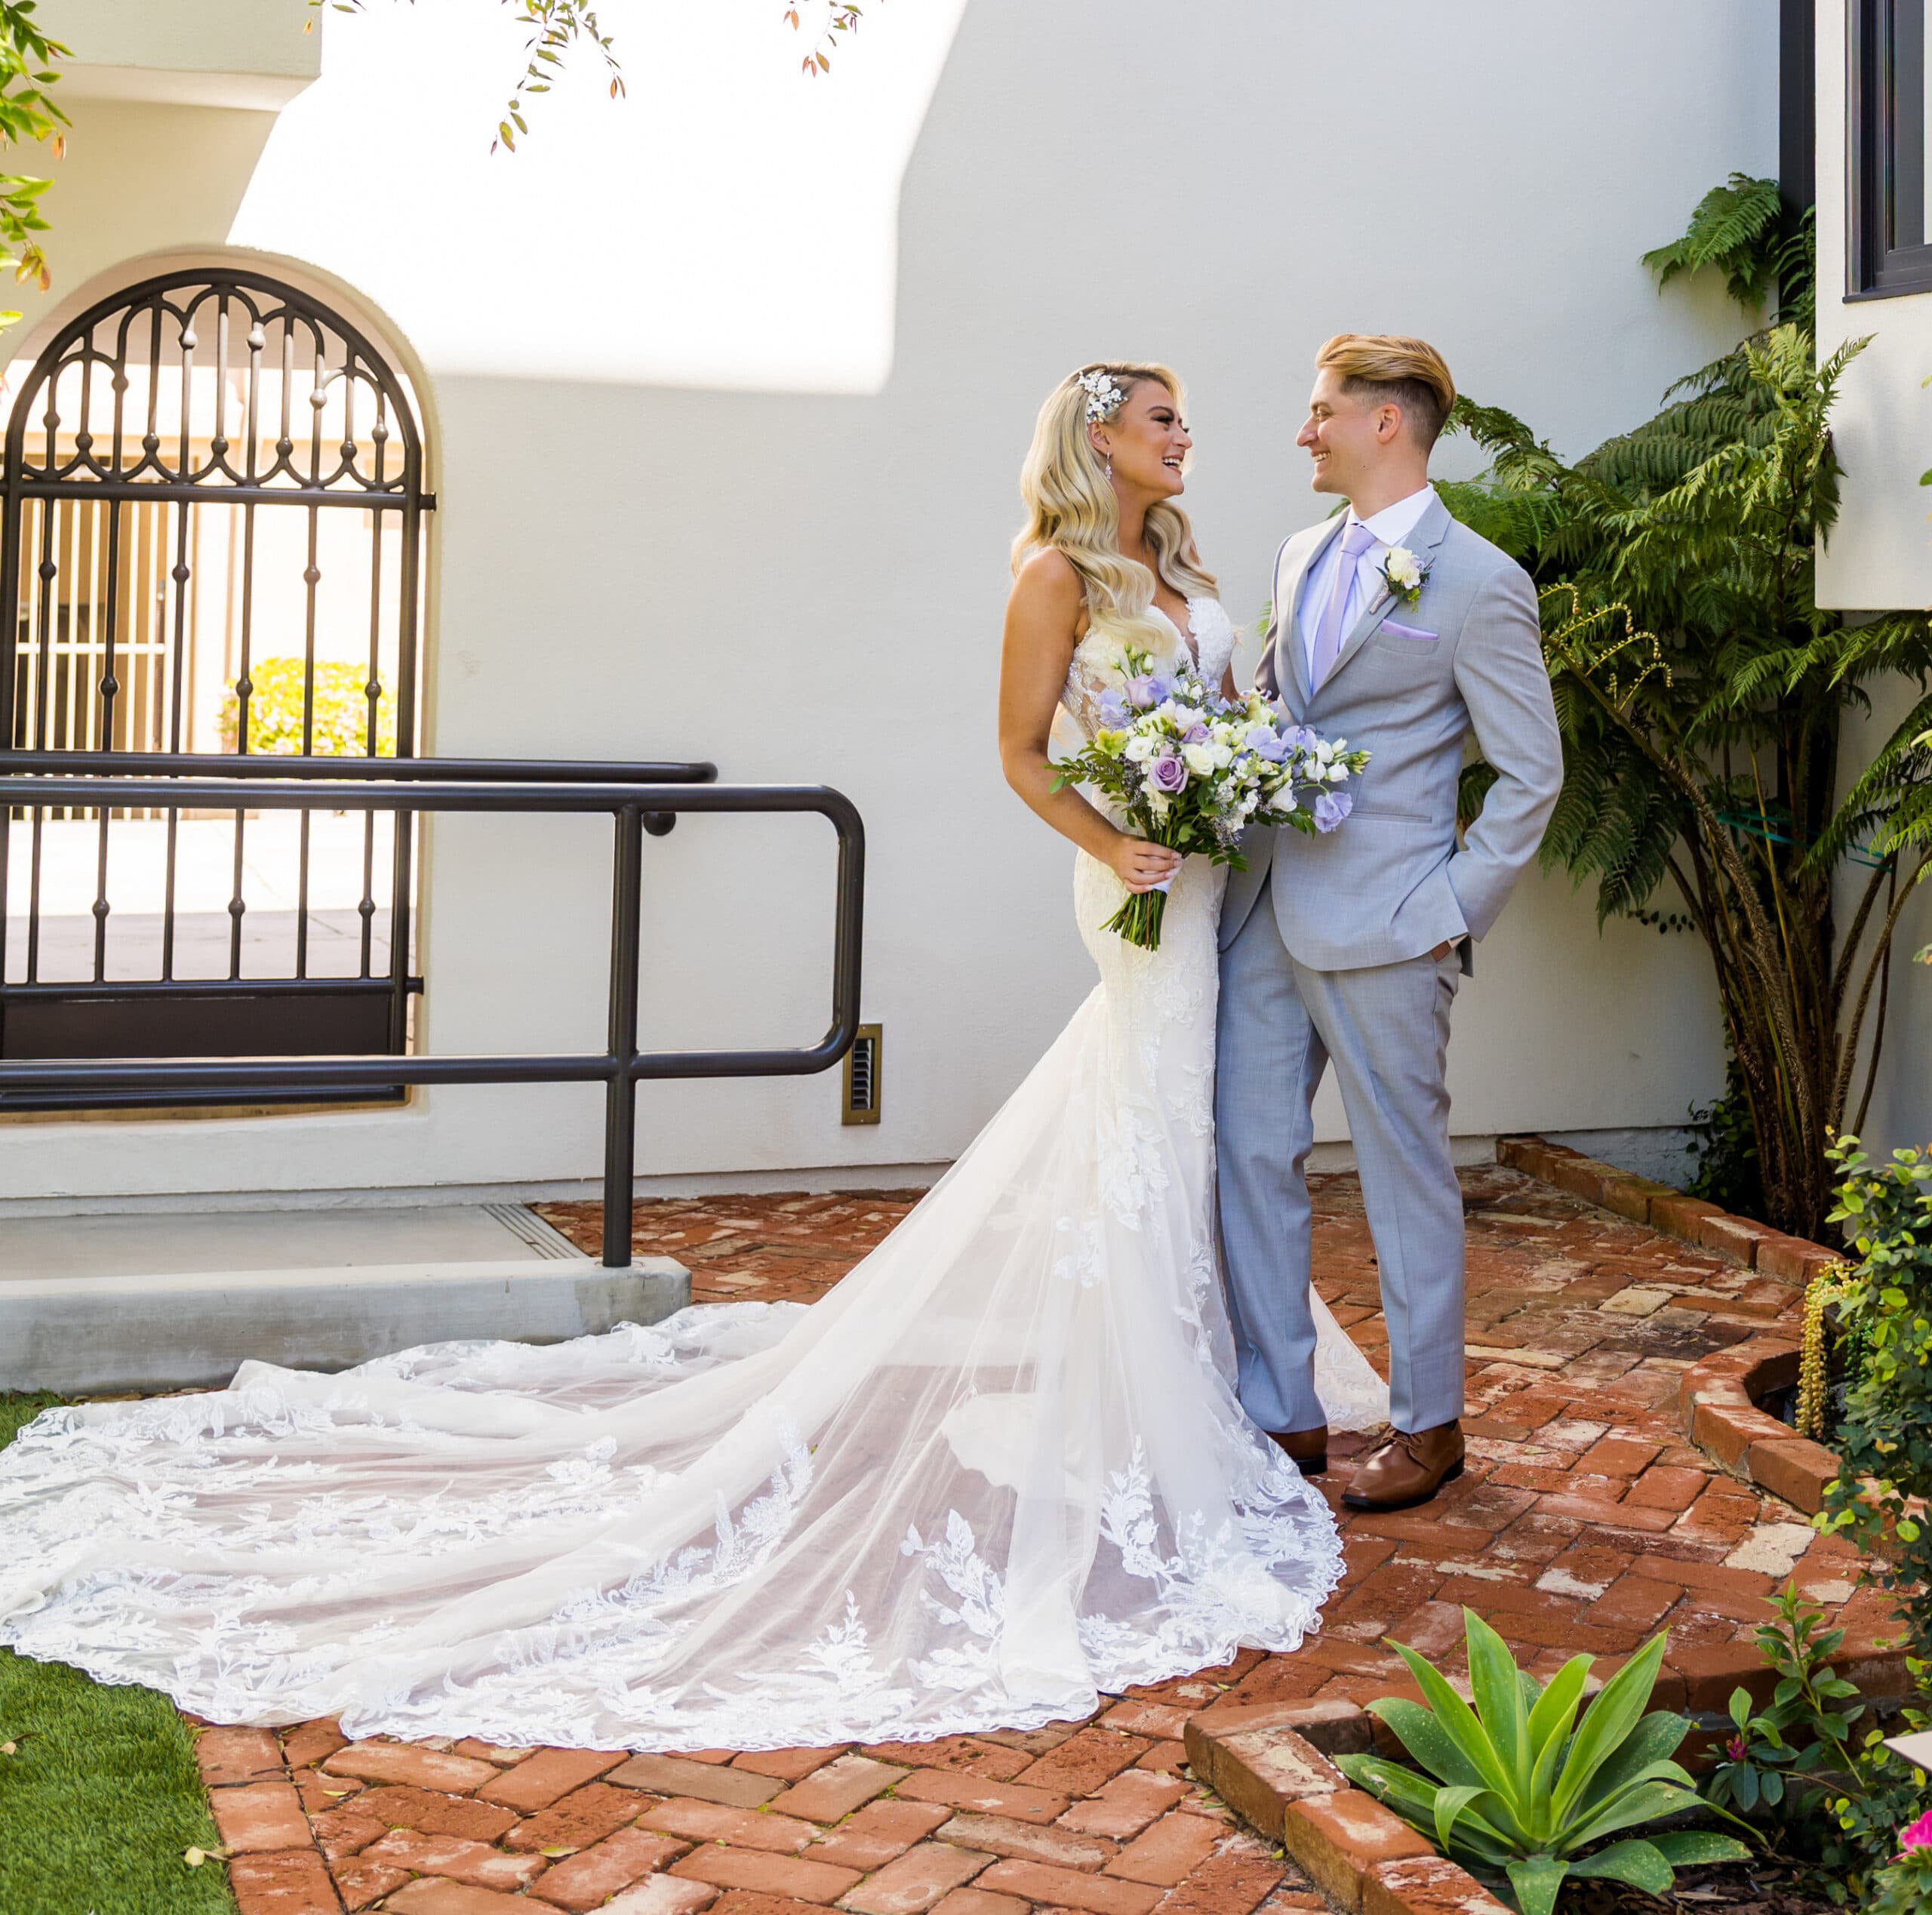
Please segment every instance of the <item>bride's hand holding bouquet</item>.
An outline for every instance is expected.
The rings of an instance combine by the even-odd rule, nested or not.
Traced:
[[[1110,801],[1129,829],[1150,844],[1244,870],[1239,839],[1251,821],[1290,825],[1310,835],[1333,830],[1347,817],[1352,800],[1343,787],[1368,762],[1368,755],[1290,722],[1256,694],[1233,702],[1220,699],[1192,672],[1156,673],[1150,654],[1129,646],[1123,654],[1121,687],[1103,695],[1100,728],[1084,749],[1060,765],[1054,789],[1085,784]],[[1158,948],[1168,880],[1131,895],[1103,927],[1146,949]]]

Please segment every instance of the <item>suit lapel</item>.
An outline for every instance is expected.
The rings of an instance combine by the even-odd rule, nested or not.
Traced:
[[[1310,571],[1346,522],[1346,513],[1340,512],[1297,557],[1287,559],[1277,583],[1275,680],[1278,688],[1292,682],[1297,695],[1297,713],[1305,711],[1310,698],[1306,651],[1299,636],[1300,602]],[[1285,677],[1281,669],[1284,653],[1290,670]]]
[[[1395,608],[1395,598],[1383,587],[1364,609],[1346,637],[1335,662],[1323,682],[1324,689],[1359,651]],[[1451,516],[1438,497],[1432,498],[1417,524],[1401,543],[1414,554],[1426,571],[1451,525]]]

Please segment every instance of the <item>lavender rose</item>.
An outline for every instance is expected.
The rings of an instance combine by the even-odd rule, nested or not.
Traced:
[[[1137,709],[1149,709],[1160,700],[1155,689],[1158,681],[1149,674],[1140,674],[1129,678],[1126,682],[1124,690],[1128,703]]]
[[[1155,790],[1170,796],[1177,795],[1186,787],[1189,777],[1186,767],[1179,757],[1164,755],[1152,761],[1148,767],[1148,780]]]

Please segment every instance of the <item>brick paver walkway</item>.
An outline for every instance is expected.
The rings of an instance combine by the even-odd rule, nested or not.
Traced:
[[[819,1915],[829,1904],[863,1915],[1029,1915],[1029,1909],[1107,1915],[1241,1915],[1323,1907],[1304,1880],[1181,1773],[1185,1717],[1297,1698],[1371,1699],[1407,1687],[1386,1633],[1455,1665],[1466,1603],[1544,1672],[1580,1648],[1615,1658],[1663,1626],[1673,1635],[1666,1704],[1711,1707],[1730,1687],[1699,1672],[1734,1660],[1771,1590],[1790,1574],[1859,1634],[1883,1625],[1883,1603],[1854,1586],[1856,1559],[1780,1505],[1724,1476],[1681,1440],[1670,1409],[1680,1373],[1700,1356],[1791,1319],[1795,1292],[1500,1168],[1465,1175],[1470,1234],[1471,1467],[1433,1505],[1399,1516],[1345,1517],[1349,1575],[1317,1638],[1294,1658],[1245,1653],[1230,1665],[1110,1701],[1091,1723],[912,1744],[667,1756],[372,1742],[350,1745],[326,1722],[285,1732],[209,1729],[198,1741],[243,1915],[322,1915],[375,1908],[406,1915],[507,1915],[541,1907],[632,1915]],[[645,1202],[635,1213],[635,1247],[685,1261],[700,1300],[815,1298],[906,1212],[918,1193]],[[1318,1181],[1316,1264],[1321,1292],[1372,1355],[1383,1347],[1371,1247],[1352,1178]],[[557,1226],[594,1248],[596,1205],[545,1206]]]
[[[1321,1479],[1343,1521],[1349,1577],[1325,1614],[1322,1636],[1293,1658],[1268,1658],[1243,1673],[1223,1699],[1231,1704],[1316,1697],[1361,1701],[1406,1690],[1406,1672],[1380,1639],[1390,1630],[1433,1658],[1457,1664],[1464,1604],[1484,1616],[1540,1675],[1580,1649],[1615,1658],[1667,1627],[1672,1649],[1660,1704],[1721,1709],[1732,1680],[1700,1685],[1702,1669],[1729,1670],[1766,1612],[1763,1598],[1791,1575],[1857,1638],[1883,1632],[1892,1612],[1877,1592],[1854,1590],[1858,1559],[1846,1544],[1818,1535],[1791,1508],[1724,1473],[1684,1439],[1673,1404],[1681,1372],[1712,1351],[1798,1321],[1798,1291],[1497,1165],[1463,1173],[1469,1245],[1469,1464],[1465,1476],[1423,1509],[1386,1516],[1340,1511],[1343,1469]],[[657,1202],[636,1206],[633,1245],[676,1256],[691,1268],[697,1299],[771,1296],[811,1301],[906,1212],[918,1192]],[[1380,1366],[1386,1355],[1374,1257],[1355,1178],[1313,1178],[1316,1284],[1340,1320]],[[544,1215],[588,1248],[598,1243],[598,1205],[546,1206]],[[1331,1452],[1353,1452],[1362,1439],[1340,1439]]]

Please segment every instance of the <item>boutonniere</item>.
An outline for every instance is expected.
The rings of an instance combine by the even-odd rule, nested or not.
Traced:
[[[1407,608],[1416,605],[1433,565],[1419,562],[1414,554],[1404,546],[1394,546],[1389,550],[1379,570],[1388,593],[1398,603]]]

